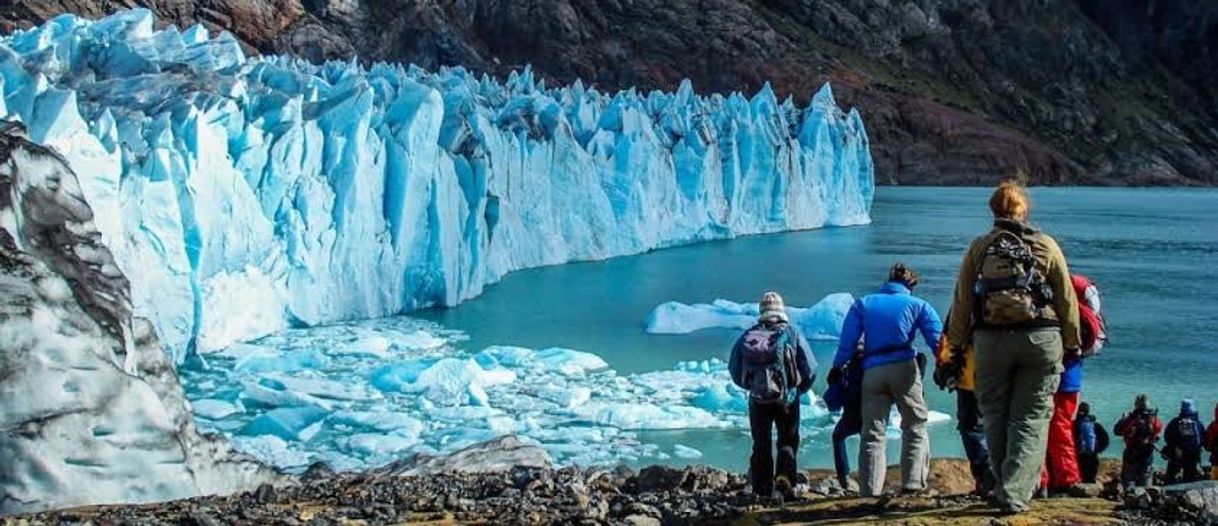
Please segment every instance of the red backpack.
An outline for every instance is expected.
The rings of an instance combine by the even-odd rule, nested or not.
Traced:
[[[1071,274],[1071,282],[1078,299],[1078,307],[1080,323],[1080,334],[1083,354],[1088,357],[1098,354],[1107,339],[1106,329],[1104,320],[1098,310],[1100,306],[1100,300],[1098,288],[1085,276],[1077,274]]]

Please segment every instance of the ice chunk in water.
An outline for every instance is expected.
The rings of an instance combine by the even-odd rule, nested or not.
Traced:
[[[404,391],[421,393],[431,401],[443,405],[457,405],[468,402],[483,406],[488,406],[487,396],[483,388],[483,369],[472,359],[443,358],[419,374],[415,382],[403,387]]]
[[[694,448],[679,444],[674,445],[673,455],[679,458],[686,459],[697,459],[703,456],[702,452]]]
[[[573,376],[583,375],[589,372],[600,371],[608,368],[608,364],[601,358],[595,354],[567,349],[559,348],[551,348],[536,352],[534,358],[537,364],[547,370],[556,371],[564,375]]]
[[[322,399],[339,400],[366,400],[380,398],[380,394],[366,388],[361,384],[309,377],[294,377],[277,374],[273,374],[263,377],[259,384],[278,390],[299,393]]]
[[[395,455],[409,450],[420,442],[417,438],[392,434],[380,434],[360,433],[351,436],[346,441],[347,449],[366,456],[376,456]]]
[[[545,399],[552,401],[565,408],[575,408],[589,401],[591,397],[591,390],[584,387],[570,387],[558,385],[548,385],[541,387],[538,391],[538,395]]]
[[[191,406],[194,414],[213,420],[219,420],[242,411],[237,405],[227,401],[212,399],[202,399],[191,402]]]
[[[592,424],[609,426],[627,430],[656,430],[701,429],[727,427],[729,424],[703,409],[686,406],[676,406],[662,407],[647,403],[621,403],[593,401],[572,410],[572,414]]]
[[[234,436],[231,440],[234,447],[267,463],[280,468],[289,470],[306,467],[313,462],[311,456],[307,453],[290,448],[287,442],[275,435],[261,435],[257,436]]]
[[[696,407],[715,413],[746,413],[748,402],[745,393],[741,390],[725,383],[720,383],[703,388],[689,401]]]
[[[646,321],[646,331],[655,334],[685,334],[709,328],[743,330],[755,325],[759,312],[757,303],[742,304],[720,299],[708,304],[697,304],[689,305],[677,302],[666,302],[653,309]],[[806,338],[835,339],[840,335],[845,316],[854,300],[849,293],[830,294],[809,308],[787,307],[787,312],[792,324],[799,328]]]
[[[313,407],[280,408],[269,411],[255,418],[241,430],[241,434],[252,436],[263,435],[272,435],[286,440],[301,441],[308,441],[320,431],[322,421],[327,415],[326,411]]]
[[[382,366],[374,370],[370,375],[372,385],[382,391],[391,392],[401,392],[409,385],[417,381],[419,375],[433,364],[434,360],[411,360],[396,362]]]
[[[390,349],[392,344],[388,338],[381,336],[373,336],[360,339],[346,346],[340,347],[336,352],[342,354],[355,355],[360,356],[360,355],[383,359],[391,359]]]
[[[420,435],[426,427],[423,422],[407,413],[395,412],[353,411],[336,411],[330,418],[331,422],[348,426],[413,437]]]

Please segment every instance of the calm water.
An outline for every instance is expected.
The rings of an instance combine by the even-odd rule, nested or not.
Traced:
[[[681,336],[646,335],[642,325],[651,308],[664,301],[707,302],[717,298],[754,302],[765,290],[780,290],[790,305],[808,306],[830,292],[867,293],[879,284],[891,262],[902,259],[924,275],[918,291],[944,313],[962,251],[971,238],[989,228],[988,189],[882,188],[877,192],[872,225],[755,237],[698,245],[608,261],[542,268],[513,274],[479,298],[453,309],[425,312],[420,316],[469,333],[473,348],[497,343],[535,347],[563,346],[597,353],[622,373],[670,369],[677,361],[725,357],[736,333],[712,330]],[[1218,191],[1187,189],[1034,189],[1032,220],[1059,239],[1073,270],[1091,276],[1101,287],[1112,340],[1102,355],[1086,364],[1084,396],[1108,427],[1131,403],[1136,392],[1148,393],[1165,414],[1175,414],[1181,397],[1194,397],[1208,420],[1218,396],[1218,348],[1213,335],[1218,316],[1218,233],[1212,213],[1218,208]],[[705,452],[700,461],[742,470],[749,439],[738,430],[644,435],[647,441],[688,444]],[[817,467],[831,467],[827,433],[805,434],[801,463]],[[931,444],[937,456],[959,456],[962,452],[952,424],[933,427]],[[932,409],[954,414],[954,398],[931,387],[927,394]],[[816,388],[820,392],[833,345],[814,343],[821,368]]]

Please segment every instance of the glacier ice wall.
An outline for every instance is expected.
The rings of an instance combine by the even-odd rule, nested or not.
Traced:
[[[382,316],[431,305],[451,306],[476,295],[512,270],[645,252],[654,248],[748,234],[867,223],[873,188],[873,166],[861,118],[838,109],[826,84],[803,109],[777,99],[768,86],[754,96],[698,96],[686,82],[674,93],[624,91],[610,95],[582,85],[549,88],[526,69],[502,83],[455,68],[432,73],[410,66],[334,62],[318,65],[287,57],[246,58],[230,34],[210,35],[202,28],[155,30],[151,12],[132,9],[95,22],[64,14],[37,28],[0,38],[0,116],[26,122],[32,140],[58,149],[75,169],[104,240],[131,282],[135,313],[153,320],[161,339],[179,361],[191,347],[204,352],[288,326]]]
[[[0,125],[0,379],[0,515],[97,503],[144,502],[252,489],[258,484],[282,478],[246,456],[232,452],[225,441],[199,434],[177,376],[148,321],[133,317],[128,284],[103,244],[76,177],[56,154],[25,139],[19,125],[4,123]]]

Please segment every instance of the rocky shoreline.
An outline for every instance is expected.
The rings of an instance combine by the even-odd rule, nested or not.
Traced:
[[[292,482],[228,496],[205,497],[154,504],[86,507],[5,518],[4,525],[79,524],[174,524],[212,526],[229,524],[300,525],[359,524],[624,524],[631,525],[832,523],[947,524],[1188,524],[1217,520],[1218,485],[1202,483],[1194,488],[1172,487],[1138,492],[1119,501],[1113,479],[1118,465],[1109,461],[1104,469],[1106,484],[1085,497],[1036,500],[1030,513],[1004,518],[980,498],[967,495],[971,485],[966,462],[956,459],[934,459],[930,492],[922,496],[874,499],[857,497],[839,487],[828,470],[805,471],[807,492],[799,499],[784,503],[751,496],[744,475],[702,466],[679,468],[652,466],[636,471],[629,468],[554,468],[539,451],[510,437],[475,446],[446,457],[412,457],[377,470],[360,473],[335,473],[318,463]]]

